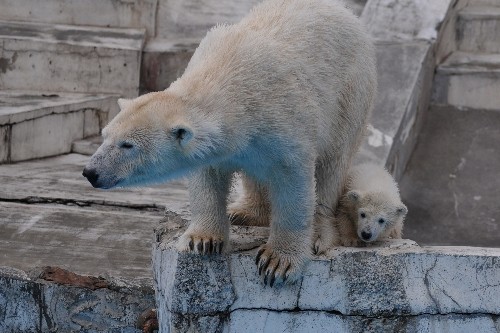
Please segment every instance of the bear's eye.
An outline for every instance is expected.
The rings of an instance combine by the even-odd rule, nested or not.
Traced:
[[[366,214],[363,212],[361,213],[360,214],[361,218],[366,218]]]
[[[385,220],[382,218],[381,218],[377,221],[381,224],[385,223]]]
[[[122,148],[126,149],[130,149],[134,147],[132,143],[128,142],[122,142],[119,147]]]

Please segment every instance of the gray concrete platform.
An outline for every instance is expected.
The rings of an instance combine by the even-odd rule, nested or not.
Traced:
[[[471,110],[435,106],[429,110],[416,147],[400,184],[402,198],[409,210],[404,231],[404,237],[412,239],[423,245],[458,245],[500,247],[500,208],[498,201],[500,194],[500,181],[498,177],[500,162],[500,112]]]

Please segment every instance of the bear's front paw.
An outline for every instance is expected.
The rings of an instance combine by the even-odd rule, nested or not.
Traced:
[[[180,252],[187,252],[200,254],[204,255],[213,254],[222,254],[227,246],[225,241],[223,237],[218,237],[211,235],[205,235],[189,233],[186,233],[181,236],[177,243],[177,247]]]
[[[274,284],[279,285],[283,283],[292,283],[299,279],[300,277],[307,258],[302,255],[286,255],[277,250],[274,250],[269,244],[265,244],[260,247],[256,257],[256,264],[258,269],[259,275],[263,277],[264,285],[266,285],[269,281],[269,286],[273,287]]]

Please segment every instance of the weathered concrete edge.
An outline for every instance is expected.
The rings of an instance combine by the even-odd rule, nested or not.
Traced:
[[[0,115],[0,125],[10,125],[25,121],[31,120],[54,114],[60,114],[64,113],[77,112],[90,109],[97,110],[106,114],[111,113],[116,114],[118,108],[116,100],[120,97],[118,94],[109,94],[107,95],[84,95],[81,97],[75,97],[75,99],[70,99],[53,102],[52,103],[48,97],[48,101],[38,106],[33,106],[22,111],[11,114]],[[8,91],[4,91],[4,93],[8,93]],[[49,96],[52,93],[48,92]]]
[[[28,272],[9,267],[0,266],[0,331],[5,333],[24,332],[74,331],[83,332],[115,332],[138,333],[142,331],[136,327],[138,318],[144,311],[155,307],[153,287],[144,281],[130,281],[112,277],[108,278],[79,276],[83,279],[90,279],[98,282],[93,286],[78,286],[79,281],[69,281],[63,284],[54,282],[43,276],[44,268],[34,269]]]
[[[500,297],[500,249],[463,247],[420,247],[409,240],[395,241],[370,248],[336,248],[327,256],[317,258],[309,265],[301,282],[294,285],[276,289],[265,288],[257,275],[254,263],[255,248],[265,241],[266,228],[252,227],[231,227],[234,250],[227,256],[207,257],[178,253],[175,247],[176,238],[183,232],[187,222],[174,214],[170,215],[158,229],[153,247],[153,266],[160,323],[167,312],[191,316],[226,316],[232,311],[244,309],[262,309],[272,311],[325,311],[344,315],[387,316],[470,314],[500,315]],[[222,276],[229,273],[233,290],[222,290],[217,283],[208,281],[206,272],[215,272]],[[196,286],[201,283],[204,287],[203,293],[210,288],[219,289],[213,293],[214,299],[203,299],[196,293]],[[180,274],[183,283],[195,291],[188,295],[176,291]],[[187,276],[181,271],[190,265],[190,272]],[[233,303],[228,307],[228,301],[234,297],[230,294],[235,294]],[[225,299],[222,305],[216,298]]]

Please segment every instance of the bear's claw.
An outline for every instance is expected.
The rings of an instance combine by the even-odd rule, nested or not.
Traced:
[[[192,236],[183,236],[179,241],[178,245],[178,249],[183,252],[190,252],[205,255],[218,254],[222,254],[224,249],[224,240],[218,240],[212,237],[199,237],[190,235]],[[187,243],[187,247],[183,244]]]
[[[255,262],[258,269],[259,275],[263,277],[264,285],[268,285],[271,287],[285,283],[287,281],[294,282],[295,278],[288,280],[292,275],[296,277],[300,271],[301,266],[300,261],[293,260],[288,256],[282,255],[277,252],[267,248],[266,244],[258,251]]]

